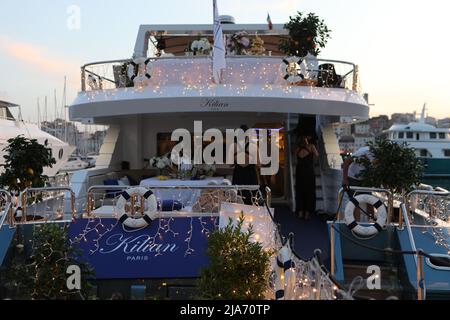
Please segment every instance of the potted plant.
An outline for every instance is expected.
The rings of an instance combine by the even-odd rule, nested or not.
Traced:
[[[373,142],[369,142],[370,151],[375,159],[371,161],[368,157],[363,157],[357,161],[363,166],[360,176],[364,186],[376,187],[380,187],[388,189],[394,194],[403,194],[414,189],[415,186],[419,185],[423,174],[424,168],[420,160],[416,157],[414,149],[408,147],[406,143],[401,144],[382,138],[378,138]]]
[[[210,258],[210,266],[202,270],[199,282],[200,292],[202,292],[203,298],[217,300],[262,300],[268,287],[268,283],[270,264],[270,260],[272,252],[264,250],[261,243],[252,241],[251,239],[254,233],[251,224],[246,232],[241,232],[245,219],[243,211],[235,227],[230,217],[228,225],[223,229],[219,229],[209,235],[208,242],[207,256]]]
[[[329,30],[323,20],[313,13],[305,14],[298,11],[296,16],[290,17],[290,21],[283,27],[289,31],[289,38],[280,40],[279,49],[288,55],[293,55],[302,57],[306,57],[309,53],[315,56],[319,55],[320,50],[324,48],[330,37],[331,30]]]
[[[251,48],[251,42],[249,38],[248,33],[245,31],[239,31],[230,36],[227,36],[226,44],[227,48],[227,53],[233,55],[245,55],[247,54],[247,50]]]

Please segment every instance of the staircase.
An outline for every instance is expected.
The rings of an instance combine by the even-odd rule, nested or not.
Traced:
[[[290,114],[287,121],[288,141],[288,148],[287,152],[288,162],[288,197],[292,211],[296,211],[295,204],[295,193],[296,187],[295,183],[296,171],[296,167],[297,163],[295,154],[296,145],[296,141],[295,136],[292,132],[298,127],[301,120],[302,116],[295,115],[291,116]],[[319,160],[315,164],[316,188],[316,211],[325,211],[325,204],[323,186],[321,170],[321,166]],[[321,152],[320,150],[317,151]]]

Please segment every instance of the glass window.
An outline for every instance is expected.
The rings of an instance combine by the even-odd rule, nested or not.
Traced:
[[[439,139],[445,139],[446,137],[445,133],[439,133]]]
[[[411,132],[407,132],[407,139],[413,139],[413,133]]]
[[[399,132],[398,135],[399,140],[400,139],[404,139],[404,132]]]
[[[435,133],[430,133],[430,139],[437,139],[437,134]]]
[[[448,150],[444,150],[444,156],[446,157],[450,157],[450,149],[446,149]]]
[[[425,149],[421,149],[420,152],[420,156],[423,157],[427,157],[428,155],[428,151]]]

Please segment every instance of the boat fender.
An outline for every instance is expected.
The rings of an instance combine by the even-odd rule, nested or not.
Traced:
[[[290,56],[292,57],[287,57],[282,60],[281,69],[282,74],[284,79],[288,82],[292,84],[303,81],[305,78],[304,74],[306,73],[306,69],[302,59],[295,56]]]
[[[141,228],[148,226],[157,218],[158,207],[156,198],[152,191],[145,189],[147,188],[139,187],[124,191],[120,196],[117,202],[116,207],[119,213],[118,218],[119,222],[126,226],[134,229]],[[125,205],[130,198],[136,195],[142,197],[146,200],[147,204],[147,209],[145,212],[143,217],[136,219],[128,215],[125,210]]]
[[[375,235],[383,231],[385,227],[387,220],[387,211],[385,206],[382,201],[378,198],[372,195],[366,194],[362,194],[355,197],[350,198],[350,201],[347,205],[345,211],[345,220],[346,224],[349,228],[353,232],[357,235],[364,237],[370,237]],[[356,207],[361,207],[361,204],[369,204],[377,209],[377,219],[375,223],[368,226],[364,226],[360,224],[355,220],[354,213]]]
[[[276,271],[275,296],[276,300],[291,300],[295,298],[294,294],[296,278],[295,264],[292,259],[293,255],[289,242],[279,251],[279,252],[276,258]]]

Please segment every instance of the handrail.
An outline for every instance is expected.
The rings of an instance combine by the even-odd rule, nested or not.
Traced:
[[[417,290],[418,300],[424,300],[425,296],[425,286],[423,270],[423,256],[417,253],[414,256],[416,267],[417,286]],[[401,203],[401,214],[403,217],[411,246],[412,251],[418,252],[410,223],[405,203]]]
[[[151,185],[141,186],[142,187],[148,189],[164,189],[169,190],[176,189],[193,190],[191,189],[200,190],[233,190],[240,191],[238,190],[253,191],[258,191],[262,188],[258,185],[239,186],[235,185],[219,185],[197,186],[186,186],[181,185],[177,186],[167,186]],[[92,211],[93,200],[92,195],[93,191],[99,190],[104,191],[113,191],[117,190],[118,192],[128,190],[135,188],[140,186],[115,186],[98,185],[96,186],[92,186],[88,189],[87,196],[87,206],[86,208],[87,214],[89,217]],[[267,195],[267,200],[271,199],[271,190],[268,186],[266,189]]]
[[[289,165],[289,178],[290,182],[289,184],[291,196],[293,213],[294,212],[296,212],[296,200],[294,180],[295,179],[294,174],[293,157],[291,148],[292,144],[292,139],[291,134],[287,134],[288,150],[287,150]],[[288,116],[287,127],[287,132],[291,132],[291,125],[290,121],[291,119],[291,115],[289,112]]]
[[[99,75],[89,70],[86,70],[86,68],[98,65],[106,64],[121,63],[125,63],[133,61],[133,59],[119,59],[117,60],[107,60],[95,62],[88,63],[82,66],[81,67],[81,90],[82,92],[86,91],[86,73],[88,73],[98,77],[98,78],[106,80],[112,83],[115,83],[115,81]],[[316,61],[319,62],[325,62],[341,64],[347,65],[352,67],[352,70],[343,75],[342,74],[342,79],[346,79],[350,74],[353,74],[353,85],[352,90],[356,91],[358,86],[359,76],[358,74],[359,70],[358,66],[354,63],[346,61],[341,60],[329,59],[317,58]],[[161,60],[175,60],[180,59],[187,60],[191,60],[212,59],[212,56],[167,56],[163,57],[148,57],[154,61]],[[285,56],[274,56],[252,55],[229,55],[225,57],[228,59],[251,59],[260,58],[278,60],[283,58]],[[318,71],[317,69],[312,71]]]
[[[71,201],[71,213],[73,220],[76,216],[75,201],[75,194],[73,190],[69,187],[45,187],[41,188],[28,188],[24,190],[24,191],[20,193],[21,204],[22,206],[22,219],[21,223],[25,223],[27,222],[27,218],[26,214],[28,203],[28,194],[32,192],[52,192],[63,191],[68,192],[70,193]]]
[[[12,199],[11,195],[8,191],[1,189],[0,190],[0,194],[2,194],[6,196],[6,203],[5,208],[3,211],[2,217],[1,215],[0,218],[0,231],[3,226],[3,225],[6,220],[6,218],[9,214],[12,204]]]

